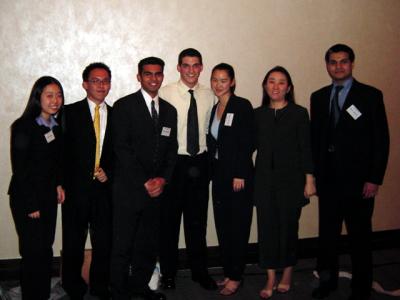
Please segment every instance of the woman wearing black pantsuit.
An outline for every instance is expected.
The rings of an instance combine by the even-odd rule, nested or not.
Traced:
[[[46,76],[38,79],[34,85],[26,108],[22,116],[11,125],[11,149],[12,179],[9,187],[10,205],[19,240],[19,249],[21,257],[21,263],[20,280],[22,292],[22,299],[44,300],[50,298],[50,289],[51,269],[53,253],[52,248],[55,233],[57,210],[57,202],[62,203],[65,197],[61,182],[61,160],[62,142],[61,129],[53,115],[57,113],[63,104],[64,100],[61,84],[56,79]]]
[[[227,296],[234,294],[241,284],[245,263],[245,258],[250,230],[253,204],[252,200],[253,180],[253,165],[252,161],[254,126],[254,115],[252,106],[248,100],[238,97],[233,93],[235,85],[234,69],[229,65],[223,63],[214,67],[211,77],[211,86],[219,101],[212,110],[207,138],[207,145],[211,162],[213,207],[217,234],[221,252],[225,279],[218,283],[222,287],[220,294]]]
[[[277,292],[287,293],[290,289],[292,269],[296,262],[296,247],[298,236],[298,222],[301,212],[301,208],[308,203],[308,198],[315,193],[310,146],[309,117],[306,109],[294,103],[294,94],[293,85],[289,74],[283,67],[275,67],[267,73],[262,84],[264,92],[263,105],[255,111],[256,127],[256,139],[257,155],[255,167],[255,201],[257,209],[259,253],[260,259],[259,263],[261,267],[267,269],[268,279],[266,285],[260,292],[260,298],[267,299],[271,297],[275,288]],[[283,269],[283,276],[276,288],[275,269]]]

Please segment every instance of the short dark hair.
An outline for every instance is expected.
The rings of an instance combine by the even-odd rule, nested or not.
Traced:
[[[139,61],[138,66],[138,73],[141,74],[145,65],[157,65],[161,66],[163,72],[165,64],[163,60],[157,57],[148,57]]]
[[[38,79],[34,84],[31,91],[26,107],[21,117],[35,118],[39,116],[41,112],[41,105],[40,101],[41,99],[41,95],[46,86],[52,84],[56,84],[60,89],[62,96],[62,104],[64,104],[64,95],[62,86],[60,82],[56,78],[49,76],[43,76]]]
[[[325,54],[325,62],[328,63],[330,58],[330,55],[333,53],[343,52],[347,53],[351,62],[354,62],[355,58],[355,56],[354,52],[352,48],[344,44],[335,44],[328,49]]]
[[[280,66],[275,66],[275,67],[268,71],[264,78],[263,82],[262,83],[263,92],[262,105],[264,105],[269,106],[270,102],[270,100],[269,96],[264,87],[267,82],[269,77],[271,73],[276,72],[282,73],[286,77],[288,84],[290,88],[289,92],[286,95],[285,100],[289,102],[290,103],[295,103],[294,88],[294,86],[291,77],[289,73],[284,67]]]
[[[217,64],[212,70],[211,75],[211,77],[215,70],[222,70],[227,72],[228,76],[231,80],[235,80],[235,74],[234,70],[232,66],[226,63],[219,63],[221,64]],[[235,83],[234,85],[230,87],[230,91],[233,93],[234,93],[236,85]]]
[[[111,71],[109,67],[105,64],[101,62],[96,62],[88,65],[84,70],[82,74],[82,77],[83,81],[87,81],[89,80],[90,72],[95,69],[102,69],[106,70],[111,80]]]
[[[178,65],[181,65],[184,57],[198,57],[201,65],[202,65],[202,57],[201,53],[197,50],[193,48],[188,48],[181,51],[178,57]]]

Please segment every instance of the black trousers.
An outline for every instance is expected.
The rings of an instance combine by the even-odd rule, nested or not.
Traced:
[[[343,221],[344,221],[350,240],[350,252],[352,264],[352,282],[351,286],[353,291],[366,297],[370,294],[372,283],[372,256],[371,241],[372,225],[371,220],[374,207],[374,198],[362,199],[361,191],[359,196],[344,195],[338,191],[340,174],[335,174],[334,164],[330,164],[331,174],[323,188],[323,192],[319,194],[319,253],[317,261],[317,267],[322,281],[334,286],[337,285],[339,267],[338,260],[338,250]]]
[[[165,199],[162,203],[161,226],[160,264],[162,276],[173,277],[176,275],[177,267],[179,235],[182,213],[183,215],[184,228],[186,247],[190,267],[194,276],[204,276],[207,272],[207,251],[206,236],[208,205],[209,186],[208,163],[207,153],[203,153],[194,157],[179,154],[172,179],[166,190]]]
[[[86,292],[87,286],[81,275],[82,265],[83,266],[85,245],[88,232],[90,232],[90,236],[92,248],[92,257],[89,276],[90,292],[97,295],[107,295],[109,292],[109,275],[111,244],[111,217],[111,201],[109,192],[104,185],[94,179],[89,188],[89,192],[87,197],[72,196],[68,199],[68,189],[66,193],[67,197],[62,209],[62,231],[63,235],[62,262],[62,285],[68,295],[73,298],[81,298]]]
[[[230,280],[241,281],[246,261],[247,248],[250,230],[253,209],[252,192],[254,183],[250,180],[245,180],[245,189],[238,192],[233,192],[233,177],[225,174],[223,166],[220,165],[217,160],[214,160],[212,170],[213,175],[212,182],[212,188],[214,215],[217,235],[220,249],[223,268],[225,277],[232,279]]]
[[[10,200],[10,205],[18,236],[19,242],[19,251],[21,256],[20,275],[20,281],[23,300],[47,300],[50,296],[51,272],[53,253],[52,246],[54,241],[57,212],[57,201],[55,193],[56,190],[54,186],[54,193],[49,199],[45,199],[46,203],[40,207],[40,218],[36,219],[29,218],[25,209],[19,205],[25,199],[17,199],[11,195]]]
[[[128,300],[132,294],[139,294],[149,289],[148,285],[155,267],[159,243],[160,209],[162,197],[154,198],[147,197],[147,202],[141,210],[134,210],[134,195],[128,202],[127,199],[113,199],[113,243],[111,259],[111,287],[113,300]],[[146,194],[144,187],[142,192]]]

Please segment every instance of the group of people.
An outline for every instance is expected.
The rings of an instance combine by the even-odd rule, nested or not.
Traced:
[[[21,283],[23,299],[49,299],[52,253],[58,202],[62,204],[62,285],[72,300],[83,299],[87,291],[101,299],[126,300],[133,296],[151,300],[167,299],[163,293],[150,290],[148,285],[158,257],[162,273],[161,284],[162,289],[174,289],[177,270],[179,233],[182,214],[187,256],[193,280],[206,290],[218,290],[222,296],[234,295],[242,285],[253,207],[257,207],[259,266],[266,269],[267,279],[258,296],[267,300],[277,293],[290,292],[293,268],[296,263],[296,248],[301,210],[311,196],[317,194],[319,198],[319,253],[317,263],[321,283],[312,293],[313,298],[323,299],[338,287],[338,245],[343,220],[351,239],[351,252],[353,272],[351,300],[369,298],[372,283],[371,222],[374,200],[384,176],[389,150],[389,135],[382,93],[376,89],[358,82],[352,76],[355,55],[348,45],[337,44],[328,49],[325,56],[326,66],[333,83],[313,93],[311,97],[311,121],[306,108],[295,103],[294,84],[287,70],[279,65],[268,71],[262,83],[263,97],[261,107],[253,110],[251,103],[235,94],[235,73],[233,67],[225,63],[218,64],[212,69],[210,81],[211,89],[199,84],[199,77],[203,69],[202,55],[196,49],[188,48],[179,53],[177,69],[180,74],[179,81],[161,87],[164,77],[164,61],[156,57],[148,57],[139,61],[137,79],[142,87],[138,91],[116,101],[112,108],[104,102],[111,88],[111,70],[104,63],[92,63],[84,69],[82,85],[88,95],[82,100],[65,106],[62,85],[54,78],[46,76],[36,80],[23,115],[11,126],[11,157],[13,173],[9,190],[11,208],[18,235],[21,258]],[[217,282],[208,274],[206,232],[210,179],[216,229],[225,278]],[[89,231],[93,251],[88,286],[81,276],[85,243]],[[283,270],[278,281],[276,270]],[[255,165],[252,156],[256,150]]]

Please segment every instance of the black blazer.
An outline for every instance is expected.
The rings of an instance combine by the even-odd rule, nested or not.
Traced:
[[[62,118],[63,118],[65,137],[65,173],[66,197],[70,200],[69,196],[86,196],[92,182],[94,169],[96,148],[96,140],[92,117],[90,112],[89,105],[86,98],[82,100],[65,106]],[[112,108],[107,105],[107,121],[106,130],[103,143],[100,164],[107,175],[108,181],[103,184],[109,186],[112,179],[113,160],[111,130]]]
[[[217,141],[211,134],[211,126],[216,112],[217,104],[212,108],[207,137],[207,146],[210,159],[214,158],[218,150],[218,161],[225,174],[231,178],[240,178],[247,179],[253,175],[253,170],[252,153],[254,150],[254,112],[251,103],[246,99],[232,95],[229,100],[220,121]],[[233,117],[231,126],[225,125],[227,114],[232,114]]]
[[[39,126],[33,118],[21,117],[12,124],[11,131],[11,154],[12,176],[8,191],[11,201],[11,205],[27,214],[37,211],[49,206],[56,206],[57,202],[56,185],[62,185],[62,149],[63,145],[60,125],[52,128],[55,138],[52,142],[47,142],[45,135],[51,130],[44,126]]]
[[[148,197],[144,187],[145,182],[151,178],[158,177],[162,177],[169,181],[176,161],[178,144],[177,141],[177,113],[175,108],[163,99],[159,98],[159,131],[155,133],[152,119],[142,94],[140,90],[135,93],[131,94],[120,99],[116,102],[113,108],[113,136],[115,159],[114,188],[113,190],[114,200],[119,201],[125,199],[128,201],[135,199],[135,205],[138,209],[142,208]],[[157,134],[158,136],[158,152],[155,156]]]
[[[364,183],[369,182],[377,184],[382,184],[388,158],[389,146],[389,133],[382,92],[377,89],[354,80],[343,107],[335,132],[335,159],[334,164],[341,181],[338,185],[338,190],[346,195],[361,195]],[[315,174],[317,182],[317,190],[320,195],[326,190],[328,143],[329,117],[329,107],[332,84],[314,92],[311,96],[311,126],[313,158],[315,165]],[[356,121],[346,110],[353,105],[362,113]]]
[[[308,204],[309,200],[304,198],[305,174],[313,174],[313,170],[310,139],[310,124],[307,109],[294,103],[288,103],[287,106],[277,111],[264,105],[256,109],[255,113],[256,125],[256,140],[257,154],[255,166],[255,201],[257,205],[261,206],[265,204],[266,199],[270,199],[271,190],[286,190],[286,200],[285,205],[293,205],[293,207],[300,207]]]

